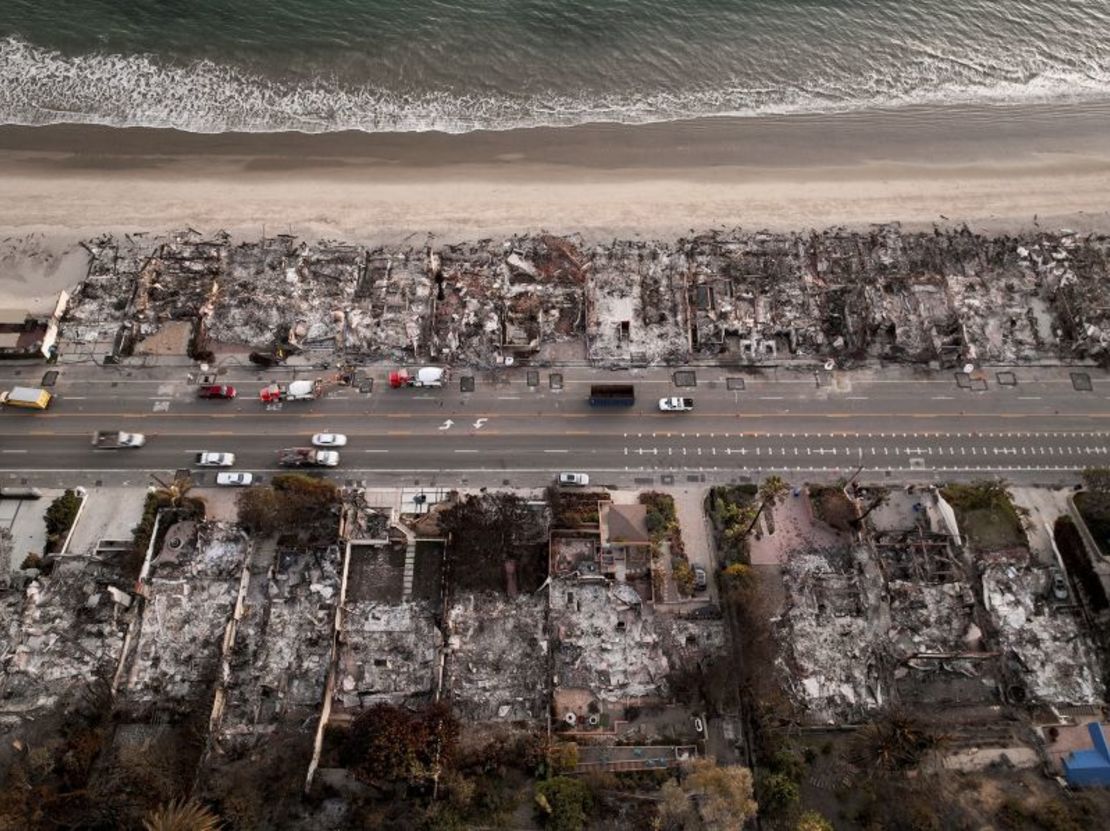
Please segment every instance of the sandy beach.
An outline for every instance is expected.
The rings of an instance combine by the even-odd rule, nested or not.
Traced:
[[[208,232],[224,229],[245,237],[286,232],[367,242],[435,239],[443,241],[538,231],[608,236],[673,238],[711,228],[799,229],[898,221],[912,227],[966,222],[978,231],[1058,226],[1102,230],[1110,226],[1110,106],[908,108],[896,111],[751,119],[712,119],[633,127],[610,125],[463,134],[192,134],[173,131],[66,126],[36,128],[0,127],[0,232],[9,239],[1,256],[4,296],[42,295],[73,280],[81,257],[67,255],[77,240],[105,232],[158,232],[189,227]],[[21,264],[21,247],[37,255]]]

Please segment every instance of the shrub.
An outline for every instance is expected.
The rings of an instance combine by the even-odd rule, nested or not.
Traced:
[[[800,799],[800,791],[798,783],[788,775],[781,773],[771,773],[761,778],[758,790],[758,800],[761,810],[769,814],[782,814],[794,806]]]
[[[82,500],[73,490],[66,490],[63,494],[53,501],[45,513],[45,521],[47,532],[47,553],[55,552],[59,550],[65,539],[77,516]]]
[[[684,597],[689,597],[694,593],[695,577],[693,570],[687,561],[677,557],[672,559],[672,572],[675,583],[680,595]]]
[[[581,831],[585,824],[587,814],[592,806],[592,797],[586,784],[577,779],[563,776],[559,776],[536,784],[536,803],[544,822],[544,827],[556,831]]]

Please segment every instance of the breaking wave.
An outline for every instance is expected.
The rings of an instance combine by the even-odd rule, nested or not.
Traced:
[[[912,63],[895,71],[871,65],[862,72],[830,71],[788,83],[697,85],[642,92],[624,91],[464,94],[443,90],[408,92],[326,78],[283,80],[207,60],[178,65],[151,55],[89,54],[70,56],[10,37],[0,42],[0,122],[19,125],[70,123],[171,128],[196,133],[297,131],[311,133],[350,130],[369,132],[441,131],[449,133],[591,123],[641,124],[711,116],[749,116],[839,112],[915,105],[1057,103],[1110,99],[1110,66],[1061,64],[1016,69],[1010,62],[995,63],[986,55],[972,62],[919,49]]]

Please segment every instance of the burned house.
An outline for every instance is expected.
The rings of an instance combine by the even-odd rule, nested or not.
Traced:
[[[140,626],[119,689],[124,708],[136,720],[160,712],[181,714],[209,708],[209,698],[218,681],[226,631],[236,606],[251,543],[237,527],[217,523],[184,521],[171,526],[161,548],[153,560],[145,589],[146,599]]]
[[[254,351],[278,361],[299,351],[346,360],[418,360],[479,366],[585,357],[600,366],[639,366],[683,363],[693,358],[745,363],[798,359],[851,363],[877,359],[948,366],[989,362],[1015,363],[1049,357],[1102,358],[1110,341],[1106,298],[1110,239],[1104,236],[1041,232],[1017,237],[985,237],[965,228],[914,234],[890,224],[859,233],[840,229],[794,234],[715,232],[672,243],[617,241],[587,246],[577,239],[546,235],[423,248],[372,248],[325,240],[310,244],[285,235],[235,244],[224,234],[207,239],[192,231],[161,239],[103,237],[88,244],[93,257],[88,277],[76,293],[62,328],[63,358],[125,356],[185,349],[191,354]]]

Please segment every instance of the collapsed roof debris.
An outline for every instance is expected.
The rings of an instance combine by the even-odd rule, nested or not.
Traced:
[[[545,629],[546,596],[522,595],[511,600],[489,592],[456,597],[448,614],[448,654],[444,686],[450,693],[460,717],[477,722],[496,721],[534,721],[542,719],[547,712],[546,675],[548,645]]]
[[[1101,702],[1099,660],[1070,607],[1052,601],[1051,569],[1034,567],[1028,550],[990,554],[973,563],[957,546],[956,539],[938,529],[944,522],[936,508],[938,496],[929,490],[890,492],[884,510],[875,514],[884,530],[867,533],[861,543],[848,550],[803,550],[792,553],[782,567],[788,603],[778,621],[783,649],[777,662],[787,690],[808,718],[823,724],[863,718],[887,705],[955,705],[1039,702],[1055,705],[1093,705]],[[981,597],[974,576],[982,578]]]
[[[667,679],[672,670],[693,666],[722,652],[724,647],[724,624],[719,620],[699,620],[681,619],[659,614],[628,597],[636,593],[623,583],[619,592],[606,583],[553,579],[550,589],[551,625],[556,646],[554,671],[558,687],[588,690],[595,698],[611,702],[641,699],[648,701],[667,701],[670,692]]]
[[[348,711],[369,707],[377,703],[406,704],[425,700],[435,688],[436,666],[443,638],[435,624],[430,603],[410,602],[393,605],[381,602],[349,602],[344,611],[335,695],[337,705]]]
[[[887,695],[881,675],[882,633],[878,631],[878,622],[869,621],[866,612],[878,598],[879,587],[869,586],[862,578],[861,550],[850,551],[794,553],[784,565],[784,579],[790,603],[779,622],[786,650],[779,660],[790,691],[815,720],[830,722],[881,707]]]
[[[98,561],[81,557],[68,557],[60,560],[49,577],[32,580],[26,588],[21,614],[12,594],[7,592],[3,612],[11,611],[9,638],[0,656],[0,726],[6,729],[70,701],[76,693],[98,677],[111,677],[119,661],[129,620],[126,613],[133,600],[126,590],[131,582],[111,560]]]
[[[338,546],[308,551],[278,548],[266,552],[256,551],[252,561],[246,595],[229,661],[230,668],[217,743],[221,751],[244,750],[282,726],[301,726],[316,719],[326,680],[335,610],[339,598],[341,557]]]
[[[1086,705],[1100,702],[1102,685],[1098,659],[1093,645],[1070,609],[1063,609],[1051,603],[1051,569],[1033,566],[1028,555],[1013,557],[997,555],[983,569],[983,603],[998,631],[998,639],[1007,659],[1006,668],[1012,677],[1011,697],[1038,700],[1061,705]]]
[[[196,523],[189,521],[172,525],[152,566],[142,624],[121,693],[133,711],[141,713],[162,708],[190,709],[216,685],[223,635],[236,603],[249,543],[235,526],[210,522]]]
[[[693,357],[745,362],[795,358],[850,362],[878,359],[956,366],[971,362],[1021,362],[1053,357],[1110,359],[1110,237],[1066,232],[987,237],[964,228],[913,234],[888,224],[858,233],[840,229],[794,234],[715,232],[676,242],[621,242],[586,246],[581,240],[546,235],[425,248],[369,248],[326,240],[310,244],[285,235],[234,245],[225,234],[206,239],[191,231],[166,239],[102,238],[87,244],[94,257],[88,278],[72,299],[62,332],[63,360],[78,359],[95,343],[125,357],[120,330],[139,345],[171,321],[194,321],[212,352],[285,347],[365,360],[420,360],[490,366],[511,358],[548,361],[561,343],[578,342],[591,360],[607,365],[681,363]]]

